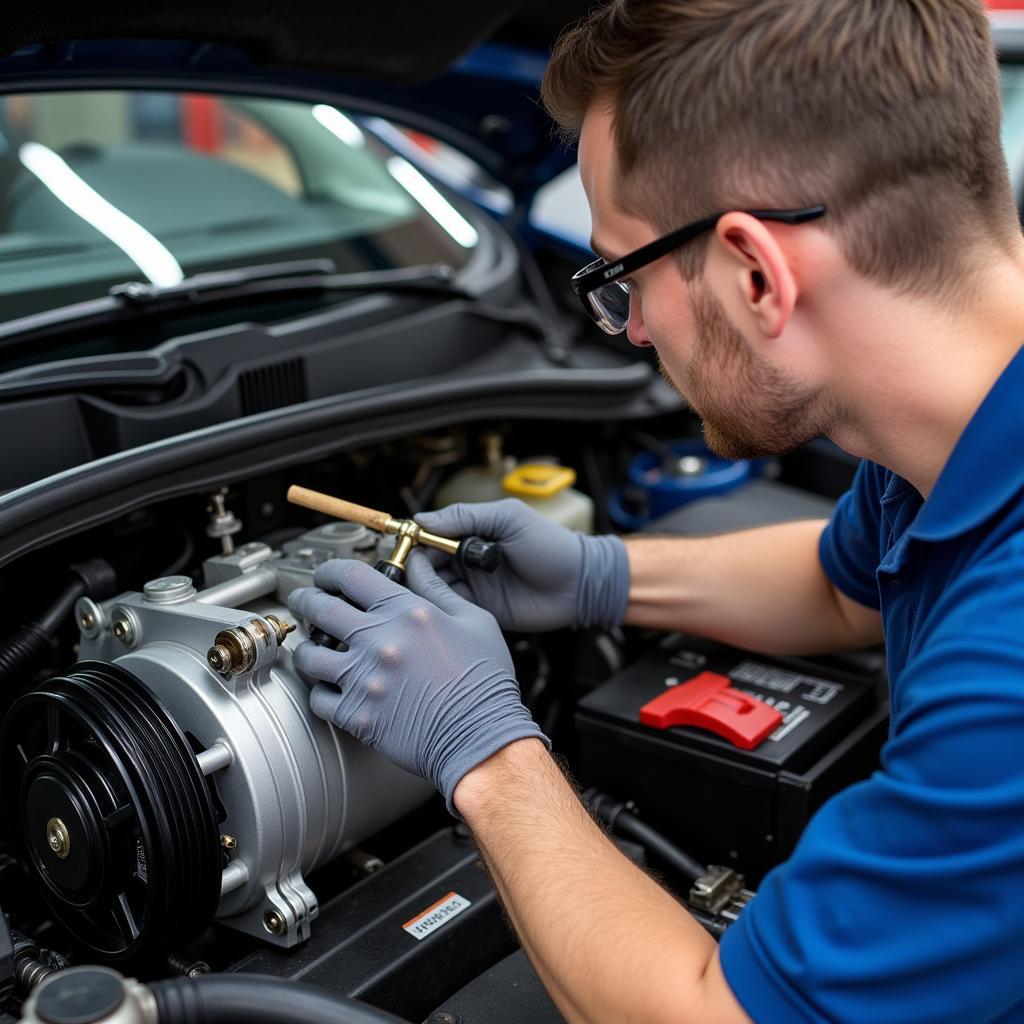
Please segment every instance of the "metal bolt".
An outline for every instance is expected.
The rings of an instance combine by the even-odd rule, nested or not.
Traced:
[[[461,1018],[447,1011],[438,1011],[429,1017],[427,1024],[460,1024]]]
[[[230,850],[237,848],[238,843],[237,838],[231,835],[221,834],[219,838],[219,841],[222,848]]]
[[[135,638],[133,625],[130,619],[122,615],[113,620],[112,631],[116,639],[126,646],[132,644]]]
[[[47,845],[58,858],[63,860],[69,856],[71,840],[66,826],[60,818],[54,817],[47,822],[46,831],[46,837]]]
[[[210,966],[204,960],[193,961],[180,954],[172,954],[167,961],[169,967],[179,975],[192,978],[200,977],[211,972]]]
[[[214,670],[220,673],[225,674],[231,670],[232,664],[231,652],[225,647],[221,645],[215,645],[208,650],[207,657],[208,663]]]
[[[271,934],[277,936],[283,935],[287,929],[287,924],[282,914],[275,910],[268,910],[263,917],[263,923],[266,930]]]
[[[96,622],[95,616],[90,612],[84,612],[79,619],[82,630],[90,630],[95,626]]]

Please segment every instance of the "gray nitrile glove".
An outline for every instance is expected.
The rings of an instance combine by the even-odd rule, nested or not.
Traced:
[[[506,745],[520,738],[535,737],[550,745],[521,702],[511,657],[496,621],[489,613],[458,596],[439,578],[423,553],[415,550],[407,563],[407,589],[389,580],[363,562],[334,559],[318,567],[313,580],[318,587],[293,590],[288,602],[292,612],[349,645],[342,653],[306,642],[294,651],[294,664],[306,675],[321,681],[311,692],[312,710],[407,770],[435,782],[453,814],[452,794],[464,775]],[[332,594],[344,594],[354,605]]]
[[[624,543],[617,536],[588,536],[560,526],[516,498],[477,504],[457,503],[435,512],[421,513],[414,518],[428,531],[456,538],[475,534],[502,544],[503,562],[491,575],[478,569],[465,569],[449,556],[431,551],[431,560],[454,590],[491,612],[503,628],[523,632],[545,631],[566,627],[615,626],[621,624],[626,611],[629,587],[629,563]]]

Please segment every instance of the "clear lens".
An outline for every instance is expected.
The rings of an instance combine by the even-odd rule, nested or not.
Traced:
[[[597,315],[599,326],[608,334],[618,334],[625,330],[629,320],[630,296],[629,284],[615,281],[589,292],[587,297],[591,306]]]

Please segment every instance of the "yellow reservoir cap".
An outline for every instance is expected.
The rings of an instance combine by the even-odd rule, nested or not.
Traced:
[[[572,486],[576,480],[575,470],[557,464],[537,463],[527,463],[519,466],[503,478],[502,485],[507,494],[519,497],[549,498]]]

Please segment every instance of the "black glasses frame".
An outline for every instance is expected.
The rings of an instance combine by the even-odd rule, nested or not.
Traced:
[[[608,333],[621,333],[625,326],[614,331],[609,330],[608,322],[592,304],[590,298],[591,293],[610,284],[619,283],[622,288],[628,288],[622,279],[714,228],[729,211],[723,211],[684,226],[651,242],[613,262],[600,258],[577,272],[571,280],[573,289],[588,316]],[[826,206],[818,205],[806,208],[787,210],[747,210],[739,211],[760,220],[780,222],[791,225],[799,225],[824,217]]]

